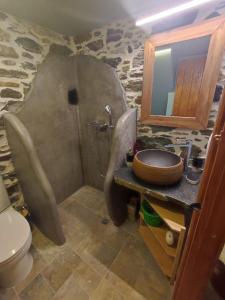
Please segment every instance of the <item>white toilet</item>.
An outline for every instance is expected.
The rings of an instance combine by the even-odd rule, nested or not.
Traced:
[[[29,224],[25,218],[12,207],[8,197],[7,193],[3,184],[2,178],[0,175],[0,288],[7,288],[11,287],[15,285],[26,277],[32,269],[33,261],[32,255],[28,252],[31,245],[32,236]]]

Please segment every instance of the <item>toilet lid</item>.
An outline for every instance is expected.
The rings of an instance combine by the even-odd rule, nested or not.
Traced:
[[[29,237],[30,233],[30,228],[28,223],[25,218],[11,207],[0,213],[0,264],[16,254],[26,243]]]

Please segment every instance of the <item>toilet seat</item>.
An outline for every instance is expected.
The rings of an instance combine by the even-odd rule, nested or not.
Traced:
[[[1,244],[0,253],[0,269],[4,265],[9,263],[10,261],[15,259],[25,249],[28,244],[30,245],[31,239],[31,232],[29,224],[25,218],[21,215],[16,210],[10,207],[4,211],[0,213],[0,246]]]

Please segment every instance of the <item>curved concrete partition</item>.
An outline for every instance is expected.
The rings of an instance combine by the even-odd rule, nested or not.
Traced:
[[[17,115],[28,131],[33,141],[38,156],[55,195],[58,204],[74,192],[84,184],[80,150],[79,126],[78,117],[78,110],[77,106],[68,104],[68,91],[78,88],[78,79],[75,59],[71,57],[57,56],[49,56],[43,64],[39,68],[31,90],[22,108]],[[13,138],[9,137],[10,144]],[[14,157],[17,161],[20,158]]]
[[[120,82],[115,71],[110,66],[103,63],[96,59],[85,56],[76,57],[77,72],[79,85],[78,87],[79,103],[80,130],[81,142],[81,150],[84,174],[84,180],[86,184],[102,189],[104,184],[104,177],[99,174],[106,175],[107,170],[110,157],[110,152],[112,141],[113,129],[109,129],[105,131],[101,132],[90,126],[88,124],[94,121],[105,123],[108,123],[108,118],[104,109],[106,105],[110,105],[112,112],[112,121],[115,126],[120,117],[127,109],[125,99],[125,94]]]
[[[136,127],[137,113],[136,109],[130,109],[121,116],[117,123],[114,134],[113,139],[111,151],[111,155],[107,173],[104,185],[104,191],[108,209],[111,218],[116,226],[120,225],[125,221],[127,214],[127,202],[126,204],[127,196],[127,190],[120,186],[115,183],[113,179],[114,172],[120,168],[125,163],[126,155],[129,149],[133,148],[133,146],[136,140]]]
[[[20,112],[16,114],[17,119],[13,119],[11,115],[6,115],[5,120],[8,140],[10,145],[17,174],[25,199],[29,206],[34,221],[45,234],[57,243],[63,243],[63,237],[58,217],[56,203],[59,203],[72,194],[84,184],[88,184],[99,188],[103,188],[104,179],[99,174],[106,172],[109,160],[113,129],[102,132],[98,132],[87,123],[97,121],[108,122],[104,108],[107,104],[111,106],[113,115],[113,124],[116,125],[117,121],[126,110],[124,92],[115,72],[112,68],[96,59],[88,56],[70,57],[50,55],[39,68],[31,90]],[[32,148],[32,152],[27,148],[26,135]],[[101,159],[102,169],[99,173],[99,157]],[[22,129],[18,130],[18,123]],[[69,99],[69,93],[73,99]]]
[[[29,133],[21,121],[14,115],[10,113],[4,114],[4,118],[7,124],[7,132],[11,138],[10,146],[12,147],[14,156],[20,158],[15,160],[16,164],[16,171],[20,181],[26,201],[31,211],[33,220],[38,227],[51,239],[57,244],[63,244],[65,240],[59,218],[54,194],[51,186],[42,167],[33,143]]]

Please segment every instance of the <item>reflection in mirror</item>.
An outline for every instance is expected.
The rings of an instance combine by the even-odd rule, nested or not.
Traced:
[[[160,46],[155,48],[155,55],[152,96],[151,109],[151,115],[177,116],[188,117],[194,117],[198,103],[198,99],[208,51],[211,36],[207,34],[207,36]]]

